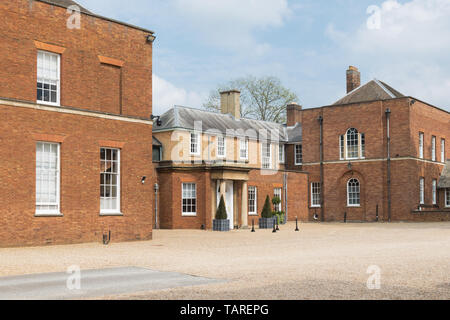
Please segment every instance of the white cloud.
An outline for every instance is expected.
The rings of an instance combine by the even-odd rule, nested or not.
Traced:
[[[179,13],[181,18],[186,20],[189,24],[195,28],[197,32],[207,40],[217,45],[234,49],[249,45],[253,46],[257,45],[253,37],[252,32],[258,29],[264,29],[270,27],[282,27],[285,21],[292,13],[287,0],[229,0],[223,1],[201,0],[175,0],[174,7]],[[268,44],[262,44],[267,48]]]
[[[190,107],[200,108],[202,105],[206,97],[206,94],[185,90],[187,89],[180,88],[154,74],[153,75],[153,114],[159,115],[165,112],[171,108],[175,105],[192,106]]]
[[[412,95],[443,107],[450,107],[450,66],[448,62],[448,54],[450,50],[450,0],[413,0],[403,3],[393,0],[387,0],[380,6],[381,22],[379,29],[369,29],[365,22],[360,28],[353,32],[338,31],[331,23],[326,30],[326,34],[337,43],[346,54],[352,64],[356,61],[366,68],[370,75],[384,80],[407,95]]]

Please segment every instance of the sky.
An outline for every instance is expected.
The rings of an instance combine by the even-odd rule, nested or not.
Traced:
[[[295,92],[300,99],[296,102],[307,108],[332,104],[346,94],[345,72],[350,65],[359,67],[363,84],[375,78],[385,82],[405,95],[411,96],[450,111],[450,0],[228,0],[75,0],[80,4],[95,13],[152,30],[157,37],[154,45],[153,68],[153,114],[162,114],[174,105],[180,105],[200,108],[211,91],[221,84],[233,79],[250,75],[259,77],[272,76],[280,78],[284,86]]]

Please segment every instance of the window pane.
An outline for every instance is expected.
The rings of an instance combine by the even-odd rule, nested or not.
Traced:
[[[120,176],[119,149],[101,148],[100,151],[100,203],[102,211],[120,211],[119,199],[120,201]]]
[[[36,209],[37,213],[43,213],[54,214],[59,213],[59,161],[58,156],[59,144],[48,143],[42,142],[38,142],[36,146]]]

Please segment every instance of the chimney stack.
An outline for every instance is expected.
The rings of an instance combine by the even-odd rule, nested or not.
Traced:
[[[350,66],[346,73],[347,75],[347,93],[348,93],[359,87],[361,84],[361,76],[359,71],[358,68],[354,67],[355,66]]]
[[[224,114],[230,114],[236,118],[236,119],[240,119],[241,117],[240,104],[240,91],[236,90],[230,90],[228,91],[220,92],[220,100],[221,113]]]
[[[292,103],[287,105],[287,126],[291,127],[292,126],[296,125],[296,124],[301,122],[301,118],[302,106],[294,102]]]

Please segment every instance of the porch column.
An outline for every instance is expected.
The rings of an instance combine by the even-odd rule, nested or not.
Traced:
[[[243,228],[247,228],[248,226],[248,185],[247,181],[243,181],[242,184],[242,194],[241,199],[242,197],[241,210],[241,227]]]

